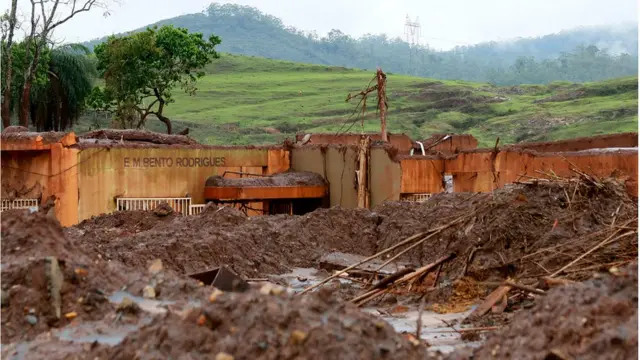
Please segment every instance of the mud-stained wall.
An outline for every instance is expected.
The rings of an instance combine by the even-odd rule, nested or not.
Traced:
[[[43,196],[49,193],[49,188],[48,184],[50,172],[50,160],[51,156],[49,151],[1,151],[2,170],[1,174],[2,188],[2,198],[28,198],[47,199]]]
[[[64,147],[61,143],[53,143],[48,151],[2,151],[2,198],[32,198],[39,199],[42,204],[51,196],[55,196],[55,215],[59,222],[64,226],[72,225],[78,222],[77,201],[78,192],[77,171],[77,150]]]
[[[478,142],[476,138],[469,134],[437,134],[423,141],[424,146],[428,148],[429,151],[438,151],[448,153],[453,153],[464,150],[475,149],[478,147]],[[431,146],[447,135],[449,135],[449,138],[433,146]],[[415,150],[419,152],[421,149],[415,146]]]
[[[383,148],[372,148],[370,156],[370,172],[369,176],[370,202],[370,207],[372,208],[386,201],[399,200],[401,192],[402,169],[400,163],[392,159],[387,151]]]
[[[354,133],[335,135],[337,134],[317,133],[312,133],[306,145],[341,145],[354,146],[359,144],[363,134]],[[397,147],[399,152],[404,153],[408,153],[413,147],[413,142],[409,136],[405,134],[388,134],[389,142],[392,146]],[[381,137],[380,133],[367,133],[366,136],[370,137],[373,142],[381,141]],[[296,134],[296,140],[297,142],[301,141],[305,136],[305,134]]]
[[[513,148],[533,150],[540,152],[562,152],[579,151],[591,149],[613,148],[638,147],[638,133],[621,133],[619,134],[602,135],[598,136],[579,138],[549,142],[536,142],[508,145]]]
[[[352,208],[357,207],[356,164],[358,154],[356,147],[340,146],[342,147],[296,147],[291,150],[291,168],[295,171],[310,171],[322,175],[329,183],[330,206],[334,206],[338,205],[343,207]]]
[[[559,176],[568,177],[575,175],[571,169],[577,168],[587,173],[602,177],[613,176],[625,180],[629,194],[637,196],[638,166],[638,155],[636,151],[631,150],[613,151],[571,152],[559,154],[516,151],[484,152],[463,152],[454,157],[440,160],[443,164],[442,169],[432,165],[433,160],[423,158],[419,159],[401,160],[402,166],[402,193],[436,193],[436,183],[441,180],[441,173],[449,173],[453,175],[454,187],[454,192],[487,192],[519,180],[525,180],[529,177],[545,177],[541,172],[554,173]]]
[[[421,158],[405,158],[400,160],[402,174],[401,177],[401,193],[413,194],[418,193],[435,193],[443,191],[444,160],[440,159]]]
[[[222,175],[226,170],[231,171],[265,174],[269,172],[269,149],[247,149],[243,148],[231,149],[204,148],[200,149],[184,148],[94,148],[81,150],[78,157],[78,186],[79,192],[78,207],[79,221],[93,216],[114,211],[116,206],[116,197],[191,197],[194,204],[204,203],[203,195],[205,179],[213,175]],[[285,169],[282,163],[272,160],[272,164],[277,164],[279,170]],[[284,158],[288,159],[288,155],[280,157],[274,155],[274,159]],[[241,176],[237,174],[228,174],[229,177]]]

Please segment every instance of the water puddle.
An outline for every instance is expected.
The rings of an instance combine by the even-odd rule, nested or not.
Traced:
[[[119,344],[130,333],[137,330],[141,327],[150,323],[152,319],[151,317],[144,317],[136,324],[131,324],[115,326],[108,326],[98,323],[85,323],[72,327],[67,327],[51,333],[60,340],[81,343],[90,343],[97,342],[101,344],[113,346]]]
[[[459,347],[478,347],[482,342],[467,342],[462,340],[459,334],[454,329],[458,330],[462,327],[458,325],[449,326],[445,323],[451,324],[461,322],[472,310],[471,308],[468,312],[458,313],[441,314],[430,311],[424,311],[422,315],[421,338],[425,340],[431,345],[430,350],[446,353],[452,352]],[[389,314],[385,312],[379,311],[379,308],[371,307],[373,308],[362,308],[363,311],[374,315],[388,322],[399,333],[406,332],[415,334],[419,312],[417,308],[403,313],[395,314]]]
[[[127,292],[123,291],[117,291],[107,298],[113,303],[119,304],[125,299],[123,298],[128,298],[138,305],[142,310],[148,312],[152,314],[159,314],[166,313],[167,309],[166,306],[175,304],[175,301],[146,299],[138,296],[135,296]]]
[[[462,340],[460,334],[455,331],[461,329],[459,325],[448,326],[447,324],[460,323],[473,309],[460,313],[441,314],[430,311],[424,311],[422,315],[421,338],[425,340],[432,345],[431,350],[449,353],[460,347],[477,347],[483,343],[481,341],[469,342]],[[415,334],[419,312],[416,305],[407,312],[391,314],[381,307],[367,307],[362,310],[386,321],[399,333],[407,332]],[[314,268],[295,268],[289,273],[271,276],[286,281],[290,292],[297,293],[322,281],[326,276],[317,276],[318,270]],[[334,279],[342,284],[360,287],[359,283],[352,281],[347,278]]]
[[[319,271],[314,268],[293,268],[291,272],[289,273],[278,275],[273,275],[270,277],[284,280],[287,284],[287,286],[294,294],[302,291],[306,288],[320,283],[326,277],[316,275]],[[334,280],[338,281],[342,284],[356,284],[356,283],[346,278],[340,278],[340,277]]]

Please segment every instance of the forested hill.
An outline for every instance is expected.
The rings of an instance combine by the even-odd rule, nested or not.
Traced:
[[[170,24],[209,35],[216,34],[222,38],[221,52],[316,64],[350,67],[370,70],[380,65],[385,71],[434,78],[490,82],[502,85],[529,83],[546,83],[557,80],[565,80],[575,82],[595,81],[638,73],[638,49],[637,24],[615,28],[585,28],[566,31],[537,38],[519,39],[507,42],[494,42],[465,47],[458,47],[449,51],[436,51],[428,48],[412,49],[400,38],[390,38],[385,35],[368,35],[355,39],[336,29],[323,37],[287,26],[279,19],[251,7],[227,4],[212,4],[202,13],[185,15],[161,21],[152,25]],[[90,47],[104,39],[87,42]]]

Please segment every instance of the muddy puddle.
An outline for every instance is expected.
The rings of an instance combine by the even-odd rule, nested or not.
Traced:
[[[458,324],[474,310],[475,306],[465,312],[442,314],[431,311],[423,311],[421,319],[422,323],[420,337],[425,340],[431,345],[430,350],[449,353],[461,347],[477,347],[481,345],[482,341],[471,342],[462,340],[459,332],[461,328]],[[403,313],[390,313],[386,307],[366,307],[361,310],[387,321],[399,333],[410,333],[415,334],[419,315],[418,305],[409,305]],[[296,293],[300,292],[307,287],[317,284],[324,279],[324,276],[318,276],[318,270],[314,268],[294,268],[291,272],[271,277],[286,282],[289,292]],[[358,282],[345,278],[338,277],[333,282],[339,282],[341,286],[347,286],[356,289],[364,289]]]

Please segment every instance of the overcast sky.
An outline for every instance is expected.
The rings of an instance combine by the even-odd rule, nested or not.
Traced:
[[[244,0],[227,2],[253,6],[268,14],[281,18],[286,25],[291,25],[303,30],[315,30],[322,36],[335,27],[355,37],[368,33],[385,33],[391,36],[404,36],[404,24],[407,13],[413,21],[418,16],[422,27],[422,44],[427,43],[434,48],[447,49],[457,45],[470,44],[493,40],[505,40],[521,37],[539,36],[581,26],[608,25],[637,22],[638,5],[636,0],[381,0],[357,1],[353,0]],[[100,10],[80,14],[56,30],[56,38],[68,42],[78,42],[135,29],[162,19],[203,11],[212,0],[116,0],[100,0],[108,2],[111,15],[105,18]],[[27,14],[29,0],[19,0],[23,16]],[[3,11],[10,1],[3,1]]]

